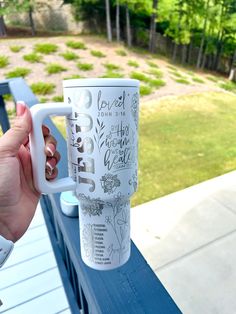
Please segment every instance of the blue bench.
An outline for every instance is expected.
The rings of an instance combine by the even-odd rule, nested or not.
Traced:
[[[133,242],[132,243],[130,260],[123,266],[115,270],[109,271],[96,271],[88,267],[82,262],[80,254],[79,227],[77,218],[69,218],[62,213],[60,206],[59,194],[43,195],[40,200],[50,237],[61,276],[70,306],[71,312],[76,314],[83,310],[82,313],[121,314],[138,314],[144,313],[157,314],[159,313],[164,314],[181,313],[177,306],[160,281],[145,260]],[[1,115],[3,111],[0,122],[4,132],[9,125],[2,95],[7,94],[11,94],[15,102],[18,100],[24,100],[30,106],[39,102],[24,80],[19,78],[0,82]],[[66,153],[66,142],[50,119],[47,119],[46,123],[50,128],[58,143],[58,149],[64,157]],[[62,158],[59,164],[59,177],[63,177],[67,176],[67,163],[66,158]]]

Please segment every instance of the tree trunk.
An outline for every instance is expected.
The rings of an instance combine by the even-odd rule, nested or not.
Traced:
[[[182,45],[182,52],[181,63],[184,64],[186,63],[187,57],[187,46],[186,45]]]
[[[29,12],[29,19],[31,28],[32,36],[35,36],[36,35],[36,31],[33,17],[33,9],[30,5]]]
[[[199,51],[197,61],[196,67],[199,68],[200,68],[202,61],[203,50],[205,42],[206,30],[208,18],[208,13],[209,5],[210,1],[209,0],[207,1],[206,10],[206,15],[204,20],[204,24],[202,34],[201,42]]]
[[[190,42],[187,48],[187,52],[186,61],[188,64],[191,63],[192,57],[192,50],[193,46],[192,35],[190,41]]]
[[[132,45],[131,31],[130,24],[130,17],[128,5],[126,3],[126,8],[125,6],[126,12],[126,25],[127,39],[127,43],[128,47],[131,47]]]
[[[120,42],[120,9],[119,0],[116,0],[116,36],[117,42]]]
[[[234,52],[234,53],[231,67],[229,77],[228,79],[231,81],[235,81],[236,83],[236,48]]]
[[[0,16],[0,37],[4,37],[7,36],[6,27],[5,26],[4,17],[2,16]]]
[[[106,6],[106,20],[107,32],[107,36],[108,42],[111,42],[112,40],[112,32],[111,25],[110,10],[110,0],[105,0]]]
[[[150,27],[149,44],[149,51],[153,53],[155,49],[156,43],[156,20],[157,14],[158,0],[153,0],[153,4],[152,9],[153,9],[151,17]]]
[[[176,60],[177,53],[178,47],[178,45],[175,41],[174,46],[172,58],[172,61],[175,62]]]

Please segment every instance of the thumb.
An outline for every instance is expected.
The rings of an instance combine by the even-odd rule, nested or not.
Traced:
[[[0,139],[0,156],[3,157],[16,156],[18,152],[21,145],[25,143],[28,137],[32,127],[31,116],[30,110],[28,108],[24,102],[18,102],[17,105],[17,116],[15,120],[15,122],[12,128],[5,133]]]

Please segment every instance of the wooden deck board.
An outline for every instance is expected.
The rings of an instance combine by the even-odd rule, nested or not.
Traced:
[[[71,313],[68,304],[53,252],[42,213],[40,207],[38,207],[34,218],[28,230],[22,238],[16,243],[13,251],[7,262],[0,271],[0,298],[3,304],[0,308],[0,313],[7,313],[12,314],[16,313],[33,314],[41,313],[48,314]]]

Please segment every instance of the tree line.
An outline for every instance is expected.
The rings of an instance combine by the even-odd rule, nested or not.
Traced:
[[[236,80],[236,0],[64,0],[64,3],[71,3],[74,8],[76,18],[92,22],[95,18],[97,25],[106,22],[106,29],[108,41],[124,39],[129,47],[132,46],[133,37],[144,36],[143,29],[147,32],[146,45],[150,52],[158,52],[158,47],[157,32],[169,38],[173,41],[172,50],[172,58],[174,62],[178,58],[183,64],[188,63],[195,47],[198,51],[195,64],[198,69],[203,68],[219,71],[221,59],[227,58],[228,66],[229,79]]]
[[[198,68],[207,68],[219,72],[222,60],[227,60],[227,67],[229,75],[229,79],[236,80],[236,0],[61,0],[63,4],[71,4],[73,8],[75,18],[86,22],[89,28],[92,24],[96,31],[106,29],[107,37],[108,41],[126,41],[126,44],[130,47],[141,38],[150,52],[158,52],[159,44],[157,34],[158,32],[172,41],[172,57],[173,61],[180,60],[183,64],[190,62],[193,52],[197,50],[197,55],[195,59],[195,66]],[[6,32],[4,17],[9,14],[26,12],[28,13],[33,36],[36,32],[32,14],[41,8],[39,7],[47,5],[46,1],[37,0],[0,0],[0,36],[4,36]]]

